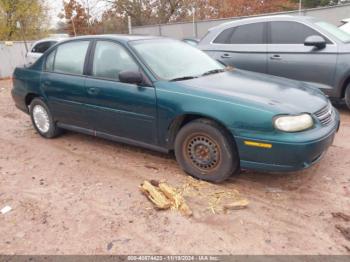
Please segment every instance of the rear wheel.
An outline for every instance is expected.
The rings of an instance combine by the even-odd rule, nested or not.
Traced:
[[[348,108],[350,109],[350,84],[349,84],[346,89],[345,92],[345,101]]]
[[[223,128],[211,120],[203,119],[199,119],[186,124],[179,132],[175,141],[175,154],[178,162],[184,171],[197,178],[213,182],[220,182],[225,180],[238,171],[239,167],[239,157],[233,140],[228,132]]]
[[[33,125],[37,131],[40,135],[46,138],[53,138],[57,136],[61,133],[61,129],[58,128],[53,120],[52,116],[49,109],[45,103],[41,98],[34,98],[30,104],[29,109],[31,118]]]

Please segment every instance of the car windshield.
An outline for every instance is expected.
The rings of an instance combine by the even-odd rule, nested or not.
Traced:
[[[343,42],[347,43],[350,42],[350,34],[340,29],[334,25],[323,21],[322,21],[314,23],[330,34],[337,38]]]
[[[159,78],[172,81],[189,79],[209,74],[218,73],[224,70],[224,66],[207,55],[198,49],[180,41],[168,39],[153,39],[151,40],[142,40],[130,42],[131,44],[139,55],[150,68]]]

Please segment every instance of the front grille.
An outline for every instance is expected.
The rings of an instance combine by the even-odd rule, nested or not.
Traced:
[[[334,119],[334,111],[332,106],[331,103],[328,103],[328,105],[316,112],[314,114],[323,126],[324,125],[329,125]]]

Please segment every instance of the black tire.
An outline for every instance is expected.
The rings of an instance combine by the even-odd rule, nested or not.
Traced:
[[[41,98],[34,98],[30,104],[29,109],[30,114],[33,126],[40,135],[45,138],[54,138],[61,134],[61,129],[57,127],[55,122],[54,121],[50,111],[48,107],[45,103]],[[49,124],[47,129],[43,130],[43,129],[39,127],[34,119],[33,112],[36,107],[39,108],[44,109],[47,115]]]
[[[178,162],[182,169],[193,177],[212,182],[221,182],[227,179],[239,170],[239,158],[235,143],[232,136],[222,127],[213,121],[206,119],[199,119],[191,122],[182,127],[176,137],[175,142],[175,155]]]
[[[349,84],[346,89],[345,92],[345,101],[348,108],[349,110],[350,108],[350,84]]]

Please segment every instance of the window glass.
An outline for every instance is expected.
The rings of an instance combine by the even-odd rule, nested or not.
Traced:
[[[217,38],[213,41],[213,43],[226,44],[228,44],[232,34],[234,30],[234,28],[228,28],[230,29],[226,29],[221,33],[219,34]]]
[[[192,46],[180,41],[167,39],[159,39],[155,40],[147,40],[131,41],[130,43],[139,55],[156,75],[160,78],[166,80],[171,80],[183,77],[197,77],[214,70],[223,70],[224,66],[200,50]]]
[[[307,26],[297,22],[291,22],[280,21],[276,22],[270,22],[270,42],[273,44],[304,44],[306,38],[312,35],[318,35],[324,38],[326,38],[318,33],[318,32]]]
[[[92,74],[97,77],[104,78],[119,80],[119,72],[127,70],[138,70],[138,66],[133,59],[123,47],[118,44],[112,42],[104,41],[99,41],[96,45],[95,54],[94,52],[93,70]]]
[[[47,56],[45,66],[45,71],[53,71],[53,67],[54,61],[56,50],[53,51]]]
[[[255,23],[253,24],[249,24],[240,26],[235,29],[231,37],[230,43],[233,44],[262,44],[265,42],[264,39],[264,23]]]
[[[58,42],[54,41],[46,41],[48,42],[44,42],[36,44],[32,49],[32,52],[35,53],[43,53],[47,50],[52,46]]]
[[[236,27],[227,29],[222,32],[215,40],[214,43],[235,44],[264,44],[265,42],[265,38],[264,36],[265,32],[264,27],[265,23],[252,23],[254,24],[249,24]]]
[[[54,72],[62,73],[75,74],[83,74],[86,53],[89,45],[89,41],[77,41],[73,42],[67,43],[61,45],[57,48],[54,68]]]
[[[332,24],[322,21],[318,22],[315,24],[319,26],[330,34],[337,38],[343,42],[347,43],[350,42],[350,33],[348,33],[340,29]],[[350,24],[347,24],[349,27],[350,30]],[[342,27],[342,28],[344,27],[345,30],[345,26]]]

